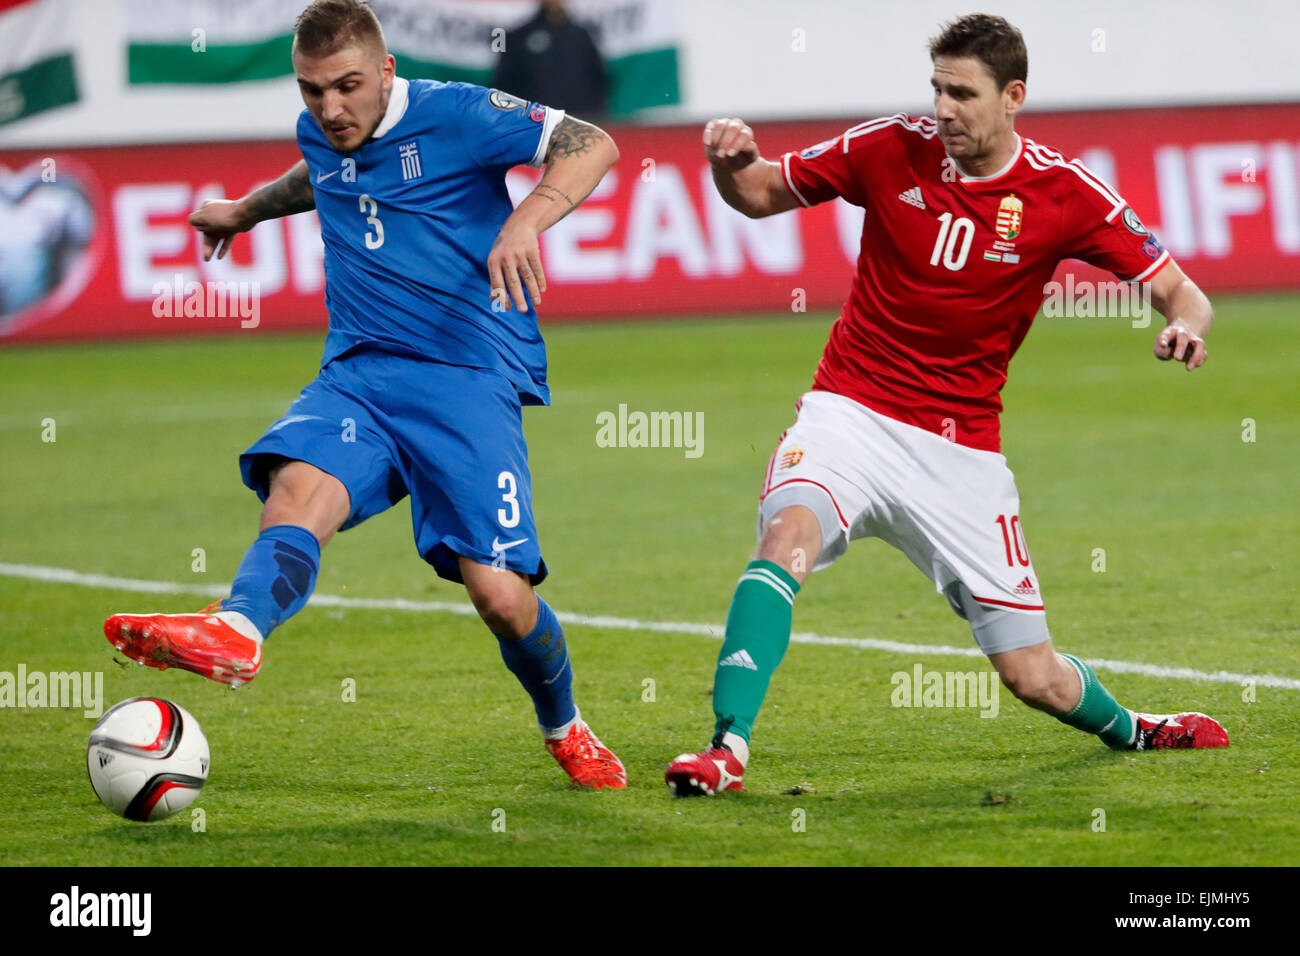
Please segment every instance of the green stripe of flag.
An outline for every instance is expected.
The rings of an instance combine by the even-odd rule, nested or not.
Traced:
[[[398,75],[411,79],[418,78],[429,79],[445,82],[461,82],[484,86],[491,86],[493,69],[460,66],[443,62],[419,60],[394,53]]]
[[[285,34],[254,43],[223,46],[209,46],[201,52],[193,50],[189,44],[157,44],[131,43],[128,52],[128,79],[132,84],[197,83],[223,83],[269,79],[291,74],[292,34]]]
[[[283,35],[254,43],[209,47],[201,53],[182,43],[149,44],[132,42],[128,51],[128,78],[132,84],[212,84],[269,79],[291,74],[292,35]],[[668,47],[619,57],[607,62],[611,83],[609,113],[624,116],[646,108],[680,103],[677,49]],[[407,57],[397,50],[398,75],[490,85],[492,68],[469,67]]]
[[[675,47],[667,47],[623,56],[609,61],[606,66],[610,76],[610,91],[609,112],[613,115],[625,115],[647,108],[680,103],[680,91],[678,77],[678,55]]]
[[[75,102],[79,99],[73,56],[69,53],[53,56],[36,62],[23,69],[0,76],[0,126],[40,112]]]

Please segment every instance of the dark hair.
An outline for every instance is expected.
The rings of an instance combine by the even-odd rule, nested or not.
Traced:
[[[358,0],[314,0],[298,17],[295,24],[294,39],[295,50],[309,56],[324,56],[336,51],[351,43],[373,48],[381,58],[387,51],[381,25],[369,5]]]
[[[932,60],[936,57],[974,57],[981,61],[991,73],[1000,91],[1013,80],[1025,81],[1027,77],[1027,51],[1022,34],[1004,18],[986,14],[972,14],[943,25],[942,32],[928,42]]]

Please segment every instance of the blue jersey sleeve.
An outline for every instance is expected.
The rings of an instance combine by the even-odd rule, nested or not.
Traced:
[[[551,134],[564,116],[564,112],[536,103],[530,103],[511,94],[468,84],[459,84],[460,114],[458,123],[464,146],[477,163],[486,168],[507,168],[519,165],[542,166]]]

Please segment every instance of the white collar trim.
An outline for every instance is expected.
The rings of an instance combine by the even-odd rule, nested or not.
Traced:
[[[409,83],[406,79],[395,76],[393,81],[388,105],[384,116],[372,135],[371,139],[377,139],[383,136],[395,126],[403,116],[409,103]]]
[[[994,173],[983,177],[976,177],[960,174],[960,168],[953,159],[954,168],[958,170],[960,181],[964,183],[974,183],[990,181],[998,178],[1004,175],[1014,166],[1021,156],[1023,151],[1023,141],[1016,132],[1016,147],[1010,159],[1001,169]]]

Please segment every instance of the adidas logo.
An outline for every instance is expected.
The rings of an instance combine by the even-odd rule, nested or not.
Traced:
[[[729,666],[735,666],[753,670],[758,669],[750,654],[746,650],[742,649],[733,653],[719,663],[718,667]]]
[[[898,199],[915,207],[924,210],[926,206],[919,186],[915,186],[898,195]]]
[[[1037,591],[1033,583],[1027,575],[1013,590],[1017,595],[1035,595]]]

